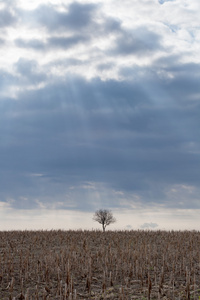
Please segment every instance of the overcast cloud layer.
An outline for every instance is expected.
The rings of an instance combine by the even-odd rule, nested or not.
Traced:
[[[200,136],[199,132],[200,124],[200,27],[199,23],[200,7],[200,0],[126,0],[76,1],[13,1],[0,1],[0,210],[5,217],[22,209],[29,211],[48,210],[66,210],[81,211],[87,213],[99,208],[107,208],[117,211],[139,211],[144,210],[164,212],[169,210],[180,217],[182,209],[185,218],[185,212],[197,212],[200,208]],[[149,227],[160,228],[154,219],[145,219],[141,228]],[[123,225],[134,226],[134,219],[132,223]]]

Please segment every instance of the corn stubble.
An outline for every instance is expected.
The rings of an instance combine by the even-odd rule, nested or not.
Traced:
[[[108,231],[104,233],[97,231],[63,231],[16,231],[0,232],[0,299],[50,300],[85,299],[200,299],[200,233],[195,231],[176,232],[156,231]]]

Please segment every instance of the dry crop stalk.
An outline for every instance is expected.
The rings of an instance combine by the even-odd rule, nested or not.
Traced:
[[[125,298],[124,299],[125,294],[124,296],[124,290],[122,285],[119,290],[120,292],[120,300],[124,300]]]
[[[109,280],[111,288],[113,285],[112,276],[112,272],[110,270],[110,276]]]
[[[195,300],[196,296],[195,298],[196,295],[195,294],[196,290],[195,292],[195,271],[194,273],[193,286],[193,290],[194,288],[193,292],[193,296],[194,300]]]
[[[10,285],[10,292],[12,293],[13,292],[14,282],[14,278],[12,277]]]
[[[105,272],[103,274],[102,290],[103,294],[104,293],[106,289],[106,285]]]
[[[152,285],[150,275],[148,271],[148,300],[150,300],[151,293],[152,287]]]
[[[190,300],[190,272],[188,272],[187,266],[186,268],[186,299],[189,300]]]
[[[67,298],[67,293],[68,295],[67,290],[67,283],[65,283],[64,294],[64,299],[66,300]]]
[[[69,300],[72,300],[72,293],[70,292],[69,296]]]
[[[60,280],[60,288],[59,292],[60,296],[60,300],[62,299],[63,292],[62,285],[62,280]]]
[[[25,300],[29,300],[29,289],[27,289],[25,296]]]
[[[36,294],[36,299],[39,300],[38,286],[39,285],[36,285],[36,289],[35,296]]]
[[[78,299],[77,298],[77,293],[75,288],[74,293],[74,300]]]

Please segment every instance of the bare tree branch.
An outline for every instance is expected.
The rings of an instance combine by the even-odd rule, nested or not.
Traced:
[[[105,210],[101,209],[99,210],[98,210],[94,213],[93,220],[98,222],[98,223],[102,224],[103,230],[104,233],[105,231],[106,226],[107,226],[111,224],[116,222],[116,220],[113,216],[112,212],[108,210]]]

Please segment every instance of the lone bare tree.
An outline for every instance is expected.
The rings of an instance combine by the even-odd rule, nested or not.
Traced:
[[[103,232],[105,232],[106,225],[107,226],[111,224],[116,222],[116,220],[113,216],[112,212],[108,210],[104,209],[105,210],[99,209],[101,210],[98,210],[94,213],[93,220],[98,222],[98,223],[102,224]]]

